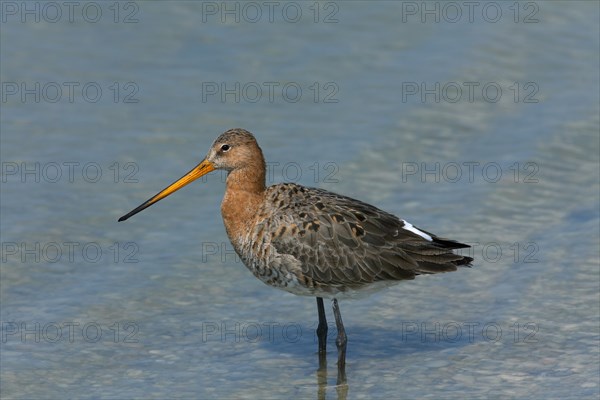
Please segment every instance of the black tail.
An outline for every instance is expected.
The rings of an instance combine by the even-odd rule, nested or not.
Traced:
[[[471,246],[469,245],[452,240],[441,238],[431,235],[433,239],[434,244],[441,248],[454,250],[457,249],[462,249],[471,248]],[[462,258],[454,261],[452,263],[457,266],[463,266],[468,267],[472,266],[473,258],[468,256],[462,256]]]

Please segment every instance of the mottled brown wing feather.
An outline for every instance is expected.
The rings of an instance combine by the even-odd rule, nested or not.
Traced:
[[[268,188],[268,202],[271,206],[269,222],[269,230],[276,233],[271,239],[271,245],[281,254],[291,255],[300,262],[302,273],[312,281],[327,285],[341,285],[356,287],[379,281],[412,279],[419,274],[429,274],[453,271],[460,265],[468,266],[472,259],[455,253],[451,250],[470,246],[440,238],[426,231],[421,231],[432,237],[431,241],[409,230],[403,228],[404,222],[398,218],[361,201],[319,189],[285,183]]]

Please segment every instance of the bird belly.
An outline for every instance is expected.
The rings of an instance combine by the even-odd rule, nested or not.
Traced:
[[[349,285],[315,282],[302,274],[298,260],[288,255],[280,255],[271,248],[265,248],[260,257],[256,257],[253,253],[241,251],[239,254],[244,264],[253,274],[257,278],[267,285],[300,296],[346,299],[362,298],[398,283],[400,281],[379,281],[366,284],[359,284]]]

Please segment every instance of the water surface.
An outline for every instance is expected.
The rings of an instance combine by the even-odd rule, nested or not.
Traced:
[[[464,8],[457,23],[449,13],[421,21],[421,2],[317,3],[295,3],[303,17],[275,13],[271,23],[266,8],[254,23],[252,14],[221,16],[220,3],[162,2],[121,4],[116,24],[113,3],[98,3],[103,13],[97,22],[87,22],[78,8],[71,23],[66,9],[56,22],[24,16],[3,9],[1,44],[2,117],[1,264],[1,398],[336,398],[465,398],[488,397],[548,398],[597,398],[600,388],[598,375],[599,311],[599,11],[597,2],[538,2],[518,3],[517,23],[513,3],[494,3],[503,13],[496,23],[476,9],[471,23]],[[265,287],[233,255],[218,212],[225,182],[218,172],[121,224],[115,220],[196,165],[219,132],[238,126],[254,131],[270,164],[269,184],[289,180],[354,196],[394,213],[420,227],[473,245],[474,268],[408,282],[363,300],[340,302],[349,339],[346,388],[336,388],[334,329],[330,329],[328,375],[317,374],[315,301]],[[222,99],[221,85],[234,90]],[[54,103],[56,84],[63,96]],[[103,92],[96,100],[92,91],[99,86]],[[256,99],[256,86],[265,91]],[[266,92],[275,86],[273,100]],[[75,87],[71,102],[68,86]]]

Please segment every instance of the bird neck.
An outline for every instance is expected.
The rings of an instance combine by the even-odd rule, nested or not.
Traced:
[[[221,206],[221,211],[227,234],[237,251],[241,245],[241,241],[251,230],[255,220],[264,201],[264,194],[266,189],[265,182],[265,167],[263,162],[259,165],[232,170],[228,175],[226,183],[226,191]]]
[[[265,182],[266,168],[264,161],[251,165],[245,166],[245,167],[233,170],[228,173],[226,181],[226,191],[239,191],[258,194],[262,194],[266,188]]]

